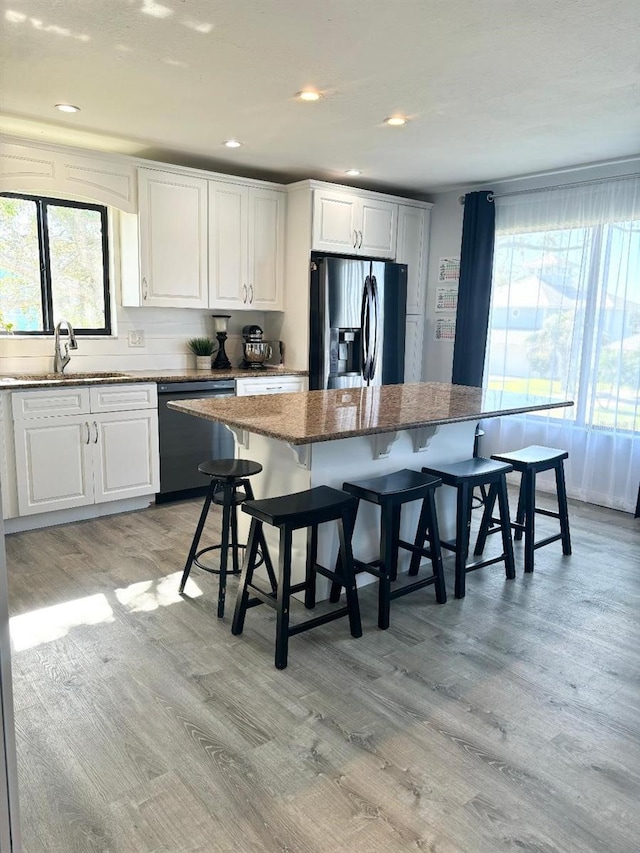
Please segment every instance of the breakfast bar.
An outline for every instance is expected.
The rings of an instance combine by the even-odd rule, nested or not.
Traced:
[[[340,489],[343,482],[406,468],[420,471],[421,467],[465,460],[472,456],[477,422],[481,419],[572,406],[570,401],[440,383],[415,383],[247,397],[184,400],[169,404],[177,410],[227,425],[235,435],[237,458],[254,460],[263,466],[263,472],[252,481],[256,498],[289,494],[325,484]],[[355,553],[365,560],[374,559],[379,543],[378,518],[375,507],[363,504],[352,540]],[[453,537],[455,518],[455,499],[447,487],[438,490],[438,512],[442,536]],[[329,566],[337,554],[337,536],[333,530],[319,538],[319,560]],[[305,537],[294,538],[294,578],[301,579],[304,572]],[[410,538],[417,522],[418,507],[407,506],[402,518],[402,535]],[[277,538],[267,538],[273,559],[277,559]],[[241,512],[241,534],[249,528]],[[406,568],[406,556],[399,566],[400,572]]]

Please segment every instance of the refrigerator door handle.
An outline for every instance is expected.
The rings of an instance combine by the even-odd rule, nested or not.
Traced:
[[[369,314],[369,283],[367,278],[364,284],[362,296],[361,309],[361,325],[360,332],[361,348],[362,370],[362,377],[364,381],[368,381],[369,363],[369,341],[368,336]]]
[[[369,380],[373,380],[376,371],[378,351],[378,325],[379,311],[377,282],[376,277],[372,275],[370,279],[370,312],[369,331],[371,338],[370,357]]]

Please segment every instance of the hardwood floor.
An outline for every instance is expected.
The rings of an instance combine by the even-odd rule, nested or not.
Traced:
[[[432,587],[393,602],[389,631],[377,630],[374,587],[361,591],[364,637],[352,640],[344,619],[291,639],[288,670],[273,668],[274,614],[264,606],[248,611],[244,636],[233,638],[229,629],[236,583],[232,578],[225,620],[216,619],[216,579],[194,569],[183,600],[176,590],[201,503],[193,501],[7,537],[21,805],[25,853],[282,853],[431,851],[435,853],[590,853],[635,853],[640,834],[640,523],[627,515],[573,502],[570,507],[574,555],[563,559],[559,542],[537,551],[535,574],[523,577],[521,545],[516,545],[517,579],[506,582],[500,564],[468,575],[466,599],[454,601],[450,559],[447,570],[448,604],[436,606]],[[554,522],[540,518],[541,533]]]

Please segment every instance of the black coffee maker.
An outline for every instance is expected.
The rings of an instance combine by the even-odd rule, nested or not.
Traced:
[[[266,368],[265,362],[271,358],[272,354],[272,346],[263,340],[263,330],[258,325],[253,324],[242,327],[243,347],[243,359],[239,367],[246,369],[256,369],[258,370]]]

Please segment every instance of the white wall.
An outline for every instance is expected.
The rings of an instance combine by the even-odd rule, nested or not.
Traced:
[[[189,338],[206,335],[215,340],[211,310],[156,308],[118,308],[116,312],[117,336],[108,338],[78,337],[78,349],[71,353],[72,359],[65,372],[181,369],[195,367],[194,358],[188,350],[186,343]],[[0,339],[0,374],[50,372],[53,368],[53,337],[23,337],[2,335]],[[244,324],[257,323],[266,331],[269,325],[261,312],[231,312],[226,352],[235,368],[242,357],[240,330]],[[145,346],[138,348],[128,347],[128,333],[131,329],[144,331]]]
[[[457,189],[451,192],[434,195],[431,200],[434,204],[431,214],[431,235],[429,268],[427,292],[423,374],[425,381],[451,382],[453,355],[453,342],[434,342],[435,319],[440,316],[453,316],[434,313],[439,258],[451,256],[459,257],[462,231],[463,209],[458,197],[474,190],[489,189],[497,194],[509,193],[614,177],[640,172],[640,156],[624,163],[608,164],[586,167],[571,167],[551,174],[523,177]]]

